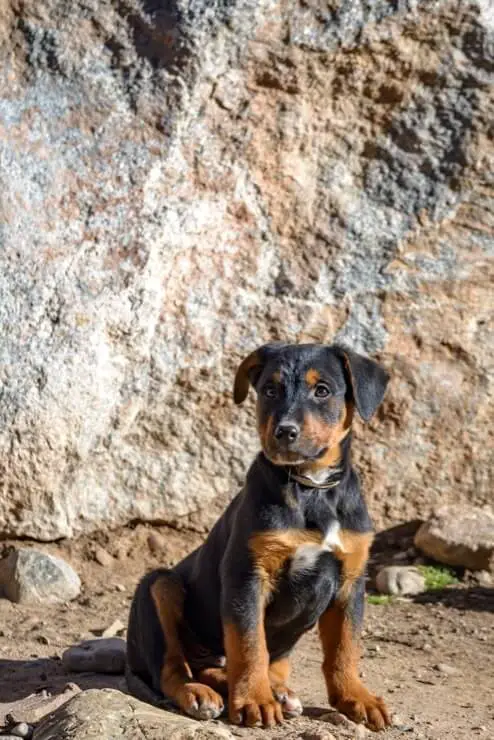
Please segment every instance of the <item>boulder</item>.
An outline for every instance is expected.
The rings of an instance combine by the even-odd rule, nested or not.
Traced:
[[[430,2],[285,2],[279,14],[270,3],[253,0],[173,0],[169,2],[74,0],[2,0],[0,26],[0,533],[49,541],[140,520],[207,529],[237,489],[258,446],[252,396],[241,410],[232,405],[231,390],[235,365],[258,344],[270,339],[328,342],[336,339],[381,358],[393,375],[385,406],[368,429],[356,424],[356,455],[377,526],[426,517],[440,501],[489,502],[493,488],[491,457],[493,425],[492,260],[492,218],[494,26],[486,0]]]
[[[134,740],[138,737],[144,740],[206,740],[233,740],[233,736],[228,729],[215,722],[199,722],[178,714],[152,707],[116,690],[108,689],[92,689],[81,693],[54,712],[43,719],[37,726],[34,733],[34,740],[51,740],[56,737],[62,740],[101,740],[105,738],[118,738],[122,740]]]
[[[422,524],[415,536],[415,545],[429,557],[447,565],[464,567],[476,571],[490,571],[494,573],[494,512],[489,508],[478,508],[460,504],[444,506],[438,509],[430,519]]]
[[[0,562],[0,594],[14,602],[25,604],[54,603],[61,603],[72,600],[79,595],[81,588],[81,582],[79,577],[69,564],[62,559],[35,549],[21,548],[12,552]]]

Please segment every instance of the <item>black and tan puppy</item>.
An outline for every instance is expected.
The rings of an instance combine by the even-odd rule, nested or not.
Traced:
[[[301,712],[300,700],[287,688],[290,654],[302,634],[318,623],[323,653],[323,670],[331,706],[378,731],[390,723],[384,702],[364,688],[358,673],[358,636],[364,609],[364,571],[372,538],[372,526],[350,459],[351,431],[354,408],[367,422],[381,403],[389,376],[373,361],[336,346],[272,344],[261,347],[243,361],[235,376],[234,401],[242,404],[251,384],[257,391],[258,425],[262,449],[248,471],[245,485],[216,524],[203,545],[170,570],[158,570],[147,575],[138,586],[131,609],[128,633],[128,659],[127,678],[131,692],[154,704],[169,700],[195,718],[218,717],[228,696],[230,720],[251,726],[261,721],[266,727]]]

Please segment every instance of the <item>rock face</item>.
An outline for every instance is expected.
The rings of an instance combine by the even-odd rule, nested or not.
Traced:
[[[16,603],[30,604],[49,603],[61,603],[72,600],[79,595],[81,588],[80,578],[70,565],[60,558],[32,549],[22,549],[13,552],[7,557],[0,561],[0,595],[5,597]]]
[[[242,410],[233,407],[230,392],[235,364],[256,345],[270,339],[330,342],[335,338],[383,359],[393,378],[384,408],[368,428],[357,427],[355,453],[378,525],[427,515],[438,502],[450,499],[485,504],[492,492],[492,305],[494,221],[493,136],[494,21],[487,0],[334,1],[286,0],[275,5],[264,0],[176,0],[168,4],[139,0],[109,1],[5,0],[0,13],[0,532],[48,540],[139,519],[208,528],[237,488],[256,448],[252,398]]]
[[[494,512],[486,507],[482,509],[459,505],[443,506],[426,522],[420,527],[415,536],[415,545],[427,555],[442,563],[454,566],[458,566],[477,571],[490,571],[494,574]]]
[[[196,722],[181,715],[154,708],[116,690],[104,689],[102,690],[90,690],[83,692],[41,721],[35,730],[34,740],[51,740],[56,737],[65,740],[100,740],[104,738],[120,738],[124,740],[133,740],[137,737],[148,740],[213,740],[232,740],[233,736],[227,728],[211,723]]]

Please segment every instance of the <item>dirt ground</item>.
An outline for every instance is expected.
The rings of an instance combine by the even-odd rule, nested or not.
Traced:
[[[384,737],[436,740],[494,739],[494,589],[463,582],[457,586],[424,594],[412,600],[396,600],[387,605],[368,604],[363,639],[362,673],[368,686],[384,696],[395,715],[395,724]],[[126,624],[129,605],[137,580],[149,568],[173,563],[201,542],[201,535],[139,525],[120,532],[74,542],[37,546],[69,560],[83,580],[83,592],[76,601],[56,607],[25,607],[0,598],[0,702],[10,702],[42,690],[56,694],[69,682],[75,682],[82,688],[108,687],[123,688],[122,676],[63,673],[60,660],[63,651],[72,644],[98,635],[117,619]],[[305,635],[294,655],[292,687],[298,691],[306,708],[305,716],[272,731],[233,728],[238,737],[293,740],[314,737],[324,728],[339,737],[340,729],[318,719],[328,708],[320,666],[321,660],[317,633]],[[370,571],[380,562],[405,561],[410,550],[406,532],[396,532],[379,537]],[[0,548],[4,553],[12,543],[3,543]]]

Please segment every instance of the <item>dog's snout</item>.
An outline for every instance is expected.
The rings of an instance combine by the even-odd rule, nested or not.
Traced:
[[[300,433],[300,429],[295,423],[291,422],[280,422],[276,427],[274,435],[278,441],[284,441],[290,443],[295,442],[298,438]]]

